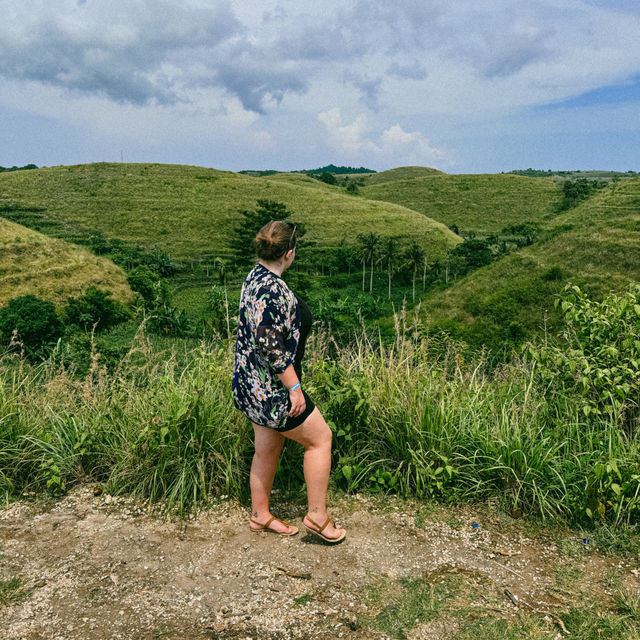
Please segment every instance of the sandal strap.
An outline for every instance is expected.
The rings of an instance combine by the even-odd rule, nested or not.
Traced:
[[[311,523],[315,526],[319,533],[323,531],[323,530],[330,522],[332,525],[336,525],[330,517],[327,517],[327,518],[323,525],[321,526],[317,523],[307,514],[307,517]]]
[[[257,525],[258,525],[263,528],[268,528],[271,523],[274,519],[278,519],[273,516],[265,523],[261,523],[255,520],[251,517],[250,516],[250,521]]]
[[[262,524],[255,520],[250,516],[250,521],[258,525],[262,528],[267,529],[271,523],[275,520],[279,522],[284,526],[288,528],[295,528],[288,523],[274,516],[271,517],[266,523]]]

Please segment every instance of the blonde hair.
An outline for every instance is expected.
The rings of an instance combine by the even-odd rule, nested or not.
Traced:
[[[262,227],[258,232],[253,241],[257,256],[261,259],[267,261],[275,261],[280,259],[288,250],[295,248],[297,240],[296,233],[297,227],[292,223],[280,220],[272,220]]]

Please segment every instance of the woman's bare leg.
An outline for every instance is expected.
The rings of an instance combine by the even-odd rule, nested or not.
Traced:
[[[327,491],[331,465],[331,450],[332,432],[317,407],[299,427],[282,433],[282,435],[303,445],[305,449],[304,460],[304,475],[307,487],[308,503],[308,516],[305,517],[304,522],[313,528],[313,524],[309,520],[309,516],[318,524],[322,526],[327,518],[326,503]],[[335,527],[330,524],[321,532],[329,538],[338,538],[342,533],[340,525]]]
[[[269,506],[271,492],[280,454],[284,443],[284,436],[273,429],[253,424],[255,437],[255,450],[250,473],[250,485],[252,501],[252,519],[262,524],[266,523],[271,517]],[[270,528],[280,532],[289,532],[293,529],[285,526],[275,520],[270,524]],[[250,527],[254,529],[261,528],[251,523]]]

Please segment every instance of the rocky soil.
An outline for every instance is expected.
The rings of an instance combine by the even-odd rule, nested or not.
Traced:
[[[332,547],[303,531],[293,538],[249,531],[247,510],[234,503],[224,502],[184,522],[160,519],[129,499],[97,494],[96,486],[85,483],[55,503],[17,502],[0,511],[0,581],[19,576],[25,597],[0,606],[0,634],[3,640],[194,639],[250,639],[383,638],[387,635],[368,623],[377,613],[367,590],[384,579],[388,585],[403,578],[421,578],[434,583],[457,573],[468,587],[466,605],[484,608],[487,615],[509,618],[522,610],[537,614],[560,634],[565,634],[556,613],[570,602],[607,589],[600,578],[613,569],[622,575],[628,589],[639,589],[638,560],[606,556],[593,549],[583,553],[581,586],[563,591],[557,584],[557,567],[566,559],[561,549],[563,544],[585,545],[571,532],[537,530],[532,534],[526,520],[512,520],[486,508],[430,509],[419,503],[396,500],[374,500],[358,496],[340,499],[331,505],[331,514],[347,529],[347,539]],[[405,633],[409,639],[454,637],[458,623],[453,617],[416,625]],[[287,503],[273,507],[275,514],[300,526],[305,506]]]

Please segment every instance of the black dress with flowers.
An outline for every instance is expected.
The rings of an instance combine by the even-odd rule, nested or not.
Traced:
[[[245,280],[241,290],[232,390],[235,406],[256,424],[280,430],[285,430],[294,426],[288,419],[289,403],[289,392],[279,379],[277,374],[283,373],[289,365],[296,363],[296,354],[300,336],[300,306],[295,296],[281,278],[261,264],[256,264]]]

